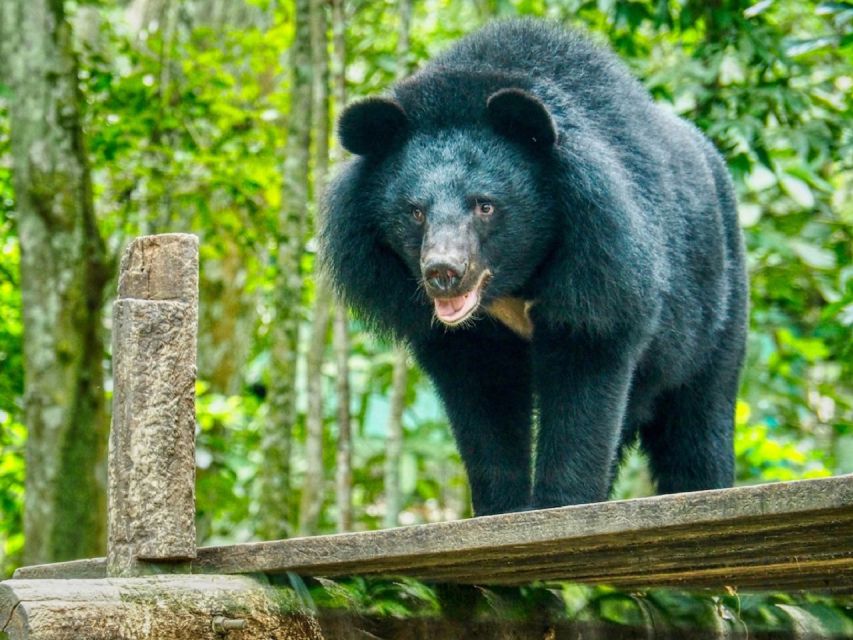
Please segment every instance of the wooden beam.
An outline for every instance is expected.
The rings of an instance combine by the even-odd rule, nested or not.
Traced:
[[[309,575],[404,574],[432,581],[516,584],[545,579],[654,586],[656,582],[698,587],[747,585],[751,588],[779,588],[779,567],[787,567],[789,588],[811,589],[837,579],[849,582],[853,563],[853,475],[844,477],[763,485],[569,507],[386,530],[200,549],[192,570],[225,573],[244,571],[278,572],[290,570]]]
[[[107,577],[107,560],[104,556],[95,558],[19,567],[13,574],[13,579],[97,579]]]
[[[113,355],[114,389],[113,414],[109,445],[108,572],[112,576],[145,574],[154,568],[145,562],[181,562],[196,557],[194,465],[196,348],[198,292],[198,239],[189,234],[166,234],[138,238],[129,245],[121,261],[117,298],[113,308]]]
[[[630,587],[657,586],[838,591],[853,590],[853,475],[559,508],[384,530],[215,547],[200,548],[191,568],[194,573],[276,573],[291,571],[310,576],[334,576],[352,574],[408,575],[432,581],[486,584],[521,584],[539,580],[562,580]],[[98,560],[83,564],[45,565],[19,569],[15,577],[52,577],[82,571],[91,576]]]
[[[12,580],[0,583],[0,631],[11,640],[140,640],[152,638],[167,638],[173,640],[213,640],[231,637],[247,640],[323,640],[320,626],[312,616],[302,611],[292,592],[268,586],[244,576],[197,576],[163,575],[131,578],[40,580]]]

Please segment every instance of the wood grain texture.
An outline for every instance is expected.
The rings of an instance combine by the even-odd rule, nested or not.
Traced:
[[[567,507],[384,530],[215,547],[200,548],[190,570],[199,573],[294,572],[310,576],[331,576],[353,574],[407,575],[434,581],[485,584],[521,584],[539,580],[562,580],[629,587],[674,586],[685,588],[720,588],[853,591],[853,476],[836,477]],[[50,565],[18,569],[16,577],[42,577],[76,573],[75,563],[67,563],[59,570]],[[98,560],[79,565],[79,570],[91,573]]]
[[[247,640],[323,640],[319,625],[313,617],[300,611],[292,595],[243,576],[190,576],[165,575],[131,578],[116,578],[92,580],[13,580],[0,582],[0,629],[12,640],[141,640],[151,638],[167,638],[173,640],[213,640],[227,636],[215,629],[219,618],[241,621],[242,628],[232,636]]]

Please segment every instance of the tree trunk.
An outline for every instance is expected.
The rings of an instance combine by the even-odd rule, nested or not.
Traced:
[[[352,443],[350,405],[349,366],[348,360],[349,354],[348,319],[346,307],[340,304],[335,307],[334,324],[334,344],[337,370],[336,391],[338,406],[338,441],[336,457],[336,497],[338,516],[338,530],[342,532],[351,530],[353,522],[352,495]]]
[[[387,505],[384,521],[384,527],[393,527],[399,525],[399,514],[402,508],[403,500],[399,471],[403,444],[403,430],[402,419],[405,406],[405,400],[408,374],[407,353],[404,347],[396,346],[394,353],[394,358],[390,412],[388,422],[388,429],[386,445],[385,483],[386,501]]]
[[[103,242],[96,225],[89,170],[80,119],[80,99],[70,28],[64,16],[62,3],[55,0],[4,0],[0,5],[0,44],[6,81],[12,92],[10,113],[13,164],[21,258],[21,282],[24,325],[25,391],[25,420],[28,430],[26,457],[27,471],[24,528],[26,538],[25,563],[36,563],[100,555],[105,549],[105,452],[107,425],[103,385],[104,346],[101,325],[104,286],[108,278]]]
[[[391,401],[386,448],[386,459],[384,480],[386,495],[386,511],[384,521],[384,527],[392,527],[397,525],[403,500],[400,484],[399,471],[403,437],[402,417],[405,406],[405,399],[407,384],[407,354],[403,346],[397,346],[395,350]],[[409,37],[412,14],[412,0],[399,0],[400,20],[397,49],[397,65],[396,74],[398,81],[408,74]]]
[[[413,0],[399,0],[399,8],[400,18],[398,34],[397,51],[397,57],[395,74],[398,81],[406,77],[410,71],[409,59],[410,47],[410,34],[413,10]]]
[[[346,306],[339,303],[334,307],[334,348],[337,373],[336,384],[338,435],[336,458],[336,494],[338,530],[342,532],[351,530],[353,518],[352,507],[352,435],[350,410],[349,357],[350,346],[348,328],[348,316]],[[333,50],[331,62],[331,83],[335,108],[339,113],[346,105],[346,48],[345,43],[346,13],[343,0],[332,0],[332,38]],[[343,161],[343,149],[338,143],[334,148],[334,163]]]
[[[327,293],[318,287],[314,310],[314,318],[311,338],[306,359],[306,365],[308,404],[306,422],[305,462],[306,466],[302,489],[299,518],[299,531],[301,535],[310,535],[316,533],[318,524],[324,501],[324,469],[323,450],[324,428],[324,413],[322,369],[324,360],[330,317],[330,301]]]
[[[243,382],[243,366],[250,354],[257,302],[255,293],[246,291],[246,282],[248,275],[247,261],[251,259],[247,254],[251,249],[232,237],[222,237],[216,238],[218,255],[203,261],[200,276],[200,297],[204,302],[200,310],[200,318],[198,354],[199,362],[199,378],[209,382],[211,392],[232,395],[239,395]]]
[[[331,308],[331,296],[324,280],[315,272],[316,287],[312,335],[306,360],[308,407],[306,419],[305,473],[300,510],[300,534],[307,535],[316,533],[324,498],[323,492],[324,476],[323,450],[324,428],[323,375],[322,370],[325,357]],[[314,163],[314,203],[318,202],[326,183],[329,159],[328,126],[329,111],[327,22],[323,2],[319,0],[310,0],[312,66],[314,74],[312,111],[315,124]],[[316,216],[320,215],[319,207],[315,206]]]
[[[289,534],[289,486],[291,441],[293,426],[297,419],[295,384],[296,380],[302,285],[303,279],[300,266],[304,243],[307,213],[312,91],[311,48],[309,13],[309,0],[295,0],[295,34],[290,57],[293,73],[291,83],[291,107],[289,116],[286,155],[283,162],[283,191],[280,215],[273,304],[275,315],[271,333],[272,366],[270,374],[269,419],[265,426],[262,441],[264,460],[260,477],[259,516],[256,533],[262,538],[271,539]]]
[[[315,271],[315,299],[311,339],[306,360],[308,406],[306,419],[305,472],[300,505],[299,530],[302,536],[316,533],[324,501],[324,464],[323,451],[324,429],[323,376],[322,370],[325,357],[331,308],[331,293],[324,278]],[[315,124],[314,165],[314,202],[317,203],[325,187],[329,161],[329,128],[328,49],[327,22],[323,0],[310,0],[312,65],[314,74],[312,110]],[[319,206],[315,206],[316,218],[321,215]]]

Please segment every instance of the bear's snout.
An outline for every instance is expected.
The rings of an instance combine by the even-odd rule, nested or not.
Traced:
[[[424,279],[430,292],[438,296],[446,296],[455,292],[463,278],[467,269],[467,262],[459,260],[453,260],[445,256],[432,260],[423,267],[423,271]]]

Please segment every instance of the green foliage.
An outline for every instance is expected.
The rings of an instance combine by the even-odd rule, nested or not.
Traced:
[[[24,542],[22,519],[24,495],[24,447],[26,436],[25,427],[9,413],[0,408],[0,488],[0,552],[0,576],[9,575],[19,564]]]
[[[825,455],[812,438],[808,437],[796,440],[790,434],[771,429],[766,423],[749,423],[750,413],[748,405],[739,401],[737,409],[735,447],[738,479],[745,483],[758,479],[765,481],[778,481],[831,476],[832,472]]]
[[[336,581],[324,578],[316,579],[316,583],[310,590],[312,598],[318,608],[328,610],[341,609],[362,615],[406,617],[439,615],[441,609],[438,597],[434,588],[414,580],[405,578],[395,581],[379,580],[360,577],[354,577],[344,580]]]
[[[246,541],[251,539],[252,531],[249,524],[253,515],[252,506],[256,497],[254,481],[261,458],[260,443],[260,425],[266,414],[259,406],[259,399],[254,396],[227,396],[211,392],[207,384],[198,382],[196,410],[199,429],[196,442],[196,466],[197,488],[196,493],[197,531],[199,538],[215,543],[219,541]]]
[[[19,563],[23,546],[22,515],[23,510],[25,429],[22,424],[23,368],[22,339],[23,330],[19,276],[19,248],[15,232],[13,215],[14,201],[11,172],[10,145],[4,87],[0,84],[0,577],[9,574]]]
[[[733,589],[723,595],[687,593],[664,589],[623,592],[612,588],[565,584],[537,584],[521,587],[488,588],[464,585],[428,585],[407,579],[394,581],[372,578],[357,577],[334,580],[324,579],[313,580],[310,589],[311,599],[321,611],[345,610],[366,617],[426,618],[440,616],[471,622],[484,621],[528,621],[551,625],[563,622],[605,622],[620,627],[643,629],[655,637],[683,633],[694,634],[698,637],[750,637],[766,633],[797,637],[849,637],[853,632],[853,622],[849,601],[813,596],[739,594]]]
[[[0,378],[0,409],[10,410],[21,396],[23,388],[22,333],[21,302],[19,276],[19,248],[14,228],[13,210],[14,202],[11,179],[11,164],[9,154],[8,121],[5,117],[5,104],[0,96],[0,370],[4,371]]]
[[[164,43],[157,32],[148,36],[143,47],[116,34],[112,23],[104,22],[102,49],[86,51],[82,78],[89,104],[86,132],[98,178],[99,213],[116,246],[130,236],[176,228],[198,231],[215,251],[222,237],[253,247],[258,243],[275,239],[272,226],[279,197],[278,155],[282,142],[277,124],[286,108],[278,78],[278,53],[288,36],[286,24],[263,33],[255,29],[227,32],[222,40],[208,29],[199,29]]]

